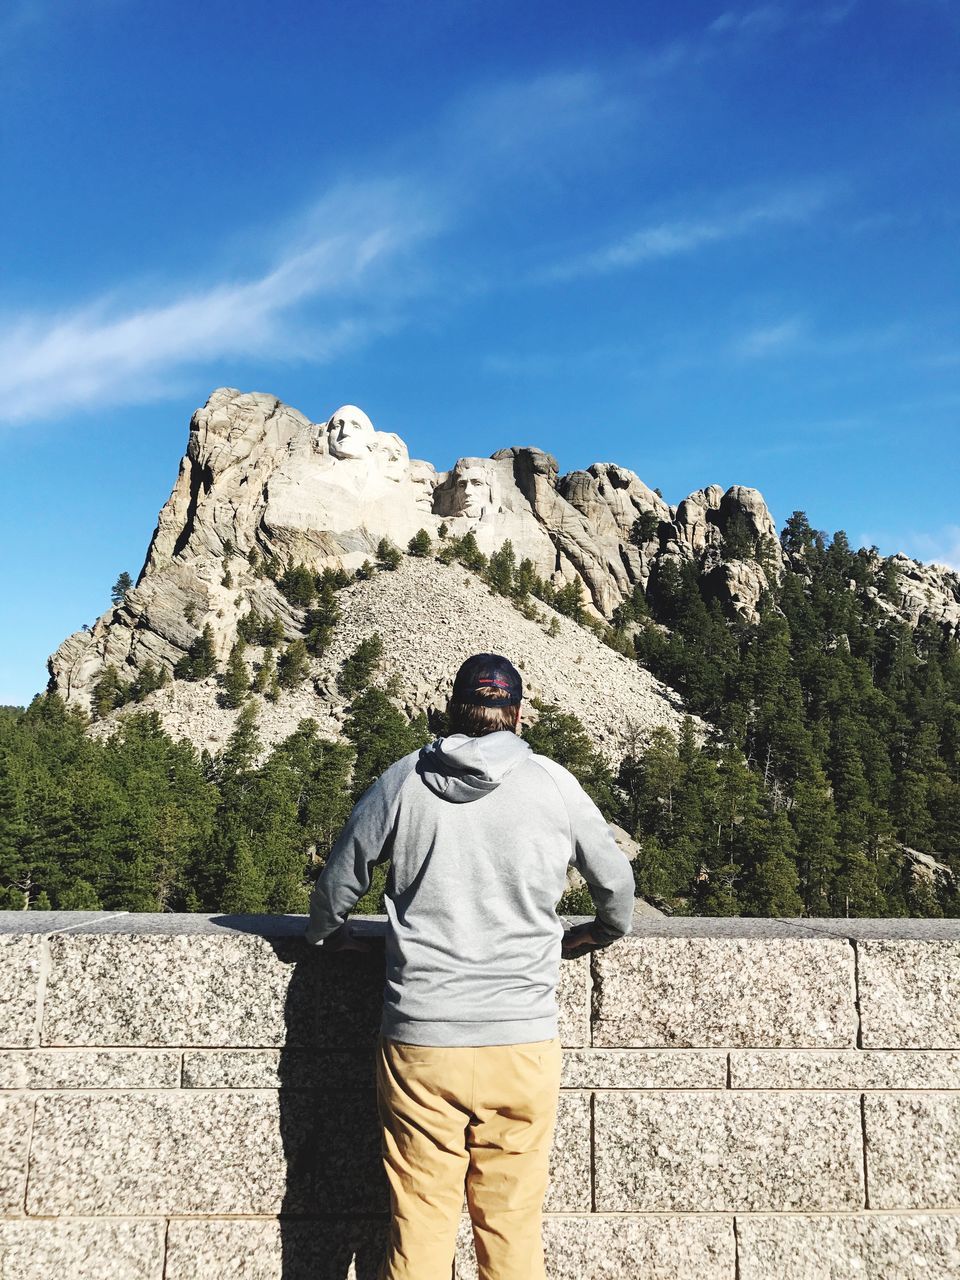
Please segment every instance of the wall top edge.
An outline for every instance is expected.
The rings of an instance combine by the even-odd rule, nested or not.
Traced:
[[[960,941],[960,919],[891,918],[887,919],[811,919],[716,917],[636,918],[632,930],[633,937],[652,938],[754,939],[820,939]],[[187,935],[250,934],[266,938],[301,938],[307,921],[304,915],[245,915],[177,913],[131,913],[40,911],[0,911],[0,935],[22,934],[86,934]],[[385,933],[385,916],[352,917],[357,932],[378,935]],[[572,922],[585,917],[563,917]]]

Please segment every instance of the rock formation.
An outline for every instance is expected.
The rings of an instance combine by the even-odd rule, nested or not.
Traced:
[[[558,586],[579,580],[590,612],[607,619],[638,583],[645,588],[660,561],[693,561],[703,582],[729,613],[755,620],[760,593],[784,565],[776,528],[761,495],[752,488],[708,485],[673,507],[628,469],[606,462],[560,476],[555,458],[530,446],[502,448],[488,458],[463,457],[444,472],[411,457],[399,435],[376,429],[362,409],[347,404],[318,424],[270,396],[220,388],[192,418],[187,450],[171,495],[162,510],[136,585],[92,627],[68,637],[49,660],[50,685],[68,701],[88,708],[92,686],[110,663],[128,680],[149,661],[170,670],[207,622],[212,628],[217,656],[224,659],[235,639],[238,619],[250,609],[280,618],[292,636],[299,632],[303,619],[270,578],[254,573],[249,558],[353,570],[375,555],[381,537],[403,547],[421,527],[435,539],[443,523],[457,536],[472,531],[482,551],[491,553],[509,538],[519,560],[527,556],[540,576]],[[960,577],[945,570],[894,556],[903,595],[901,606],[883,601],[884,607],[912,622],[928,617],[960,633]]]

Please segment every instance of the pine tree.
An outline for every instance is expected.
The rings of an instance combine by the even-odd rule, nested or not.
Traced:
[[[381,636],[376,632],[362,641],[344,661],[337,679],[338,689],[345,697],[352,697],[368,686],[376,670],[383,653],[383,644]]]
[[[429,741],[430,735],[424,719],[409,723],[384,692],[374,687],[368,687],[358,694],[350,704],[344,732],[356,749],[352,791],[354,798],[358,798],[374,779],[395,761]]]
[[[781,810],[772,814],[765,825],[764,845],[753,860],[740,893],[740,903],[743,914],[755,916],[800,916],[803,904],[798,891],[799,885],[796,863],[796,843],[793,830],[785,812]]]
[[[725,560],[742,560],[754,558],[756,548],[755,539],[745,516],[741,512],[735,511],[728,519],[723,530],[722,541],[722,555]]]
[[[553,607],[558,611],[578,623],[583,623],[586,615],[582,581],[578,578],[567,583],[557,591],[554,598]]]
[[[528,557],[524,557],[517,567],[514,577],[514,593],[518,600],[523,600],[533,593],[537,581],[537,577],[533,563]]]
[[[505,540],[499,549],[490,556],[486,571],[487,581],[496,593],[506,596],[513,594],[515,590],[516,558],[511,540]]]
[[[284,642],[286,635],[284,624],[278,615],[274,615],[269,621],[264,624],[261,630],[260,643],[266,647],[277,647]]]
[[[281,688],[294,688],[305,680],[309,674],[310,667],[306,645],[302,639],[296,639],[289,644],[279,660],[278,665],[277,678]]]
[[[290,603],[298,607],[308,608],[313,602],[316,591],[315,576],[304,564],[300,563],[295,565],[289,565],[277,582],[277,586]]]
[[[166,667],[156,667],[152,661],[148,660],[139,670],[130,690],[130,699],[139,703],[149,694],[163,687],[169,680],[169,674]]]
[[[232,647],[227,662],[223,680],[222,704],[232,709],[239,708],[248,695],[251,683],[244,656],[245,645],[242,639],[238,638]]]
[[[305,626],[307,631],[306,642],[307,651],[314,657],[320,658],[328,647],[332,639],[335,626],[340,617],[340,611],[335,589],[328,579],[321,585],[316,608],[309,610],[305,618]]]
[[[15,905],[10,894],[24,877],[27,868],[21,853],[21,842],[26,831],[18,791],[12,754],[9,748],[0,748],[0,909],[15,909],[22,904],[18,900]],[[17,898],[22,891],[18,890],[13,896]]]
[[[582,724],[576,716],[562,710],[559,706],[534,698],[530,704],[537,713],[536,723],[524,723],[521,735],[535,752],[548,756],[567,768],[605,814],[612,815],[617,807],[613,792],[613,778],[610,768],[593,746]]]
[[[247,701],[240,709],[231,734],[215,762],[215,772],[220,782],[235,786],[242,784],[253,769],[255,760],[262,750],[262,743],[257,730],[258,711],[255,702]]]
[[[276,674],[274,655],[272,647],[268,646],[264,649],[263,658],[252,681],[252,688],[256,693],[264,694],[270,686]]]
[[[267,912],[265,879],[262,870],[257,864],[252,843],[242,831],[232,831],[229,835],[225,852],[226,872],[220,907],[223,912],[239,914],[257,914]]]
[[[378,563],[388,570],[395,570],[399,567],[402,560],[402,554],[387,536],[379,540],[376,553]]]
[[[215,672],[216,666],[213,631],[210,623],[206,623],[201,633],[194,639],[186,655],[177,662],[174,668],[174,677],[182,679],[197,681],[207,678]]]
[[[408,546],[408,551],[411,556],[422,558],[427,557],[431,554],[432,544],[429,534],[426,529],[421,528],[409,541]]]
[[[655,511],[651,510],[645,510],[640,512],[632,524],[630,534],[630,542],[637,547],[643,547],[657,536],[660,520]]]
[[[487,557],[480,549],[473,531],[468,531],[463,537],[450,543],[454,549],[456,559],[467,568],[475,572],[482,572],[487,563]]]
[[[123,705],[127,701],[130,694],[130,685],[122,681],[115,664],[108,664],[91,689],[91,703],[93,712],[97,719],[103,719],[113,710]]]
[[[799,891],[804,901],[804,914],[811,916],[829,916],[835,878],[839,865],[839,822],[826,775],[818,765],[811,765],[793,789],[793,804],[790,814],[796,837],[798,869],[800,874]]]
[[[124,570],[119,576],[111,590],[111,597],[112,603],[116,606],[122,605],[126,602],[127,594],[133,589],[133,583],[130,575]]]

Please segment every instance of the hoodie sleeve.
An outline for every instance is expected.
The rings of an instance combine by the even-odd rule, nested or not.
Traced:
[[[617,843],[602,813],[570,772],[549,758],[537,757],[554,779],[564,804],[569,822],[572,851],[571,861],[584,877],[596,907],[594,931],[602,945],[612,942],[630,932],[633,917],[635,884],[631,864]]]
[[[395,818],[401,789],[411,769],[400,767],[406,762],[405,758],[389,768],[360,796],[332,849],[311,893],[309,919],[304,934],[307,943],[318,945],[341,926],[350,910],[369,888],[374,865],[390,856]]]

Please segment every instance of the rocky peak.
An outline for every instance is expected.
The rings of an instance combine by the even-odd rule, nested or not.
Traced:
[[[672,507],[633,472],[612,462],[597,463],[561,476],[555,457],[531,445],[502,448],[489,457],[461,457],[442,473],[427,461],[413,459],[396,433],[377,429],[361,408],[345,404],[318,423],[269,395],[221,387],[192,417],[187,445],[170,498],[164,504],[137,583],[122,604],[107,611],[91,629],[72,634],[49,660],[50,684],[68,700],[88,704],[90,689],[109,663],[130,679],[147,661],[171,669],[206,623],[211,624],[217,656],[225,658],[235,638],[238,619],[252,608],[280,618],[295,633],[302,621],[271,579],[253,573],[248,557],[355,571],[386,537],[402,548],[421,527],[435,539],[443,523],[454,536],[472,532],[487,555],[510,539],[518,560],[529,557],[538,575],[558,586],[579,581],[592,613],[607,618],[638,584],[645,587],[660,558],[692,560],[706,584],[728,611],[753,620],[761,592],[784,567],[776,527],[759,491],[743,486],[707,485]],[[904,601],[890,610],[914,619],[931,614],[960,631],[960,579],[943,569],[894,556]]]

